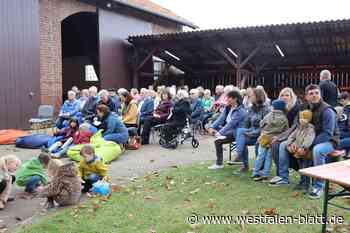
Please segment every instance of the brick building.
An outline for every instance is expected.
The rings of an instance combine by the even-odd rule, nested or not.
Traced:
[[[89,0],[1,0],[0,5],[0,52],[1,56],[0,71],[0,129],[13,127],[23,128],[27,126],[27,120],[35,115],[39,104],[49,104],[57,107],[61,104],[64,93],[74,85],[81,87],[96,85],[102,88],[107,87],[132,87],[130,65],[126,57],[126,52],[129,45],[126,39],[131,35],[182,31],[183,25],[193,28],[197,26],[166,9],[148,0],[101,0],[97,1]],[[92,67],[96,74],[97,80],[86,82],[86,67]]]

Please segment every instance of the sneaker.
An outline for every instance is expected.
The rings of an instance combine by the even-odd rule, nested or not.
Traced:
[[[313,188],[309,193],[309,195],[308,195],[310,199],[320,199],[320,198],[322,194],[322,189]]]
[[[255,179],[262,176],[258,175],[253,175],[255,174],[251,175],[251,177],[249,178]]]
[[[282,180],[279,181],[274,183],[270,183],[269,186],[274,187],[284,186],[288,186],[289,184],[290,183]]]
[[[268,181],[268,177],[262,176],[260,176],[252,179],[257,182],[263,182],[266,181],[264,182]]]
[[[239,176],[245,173],[248,173],[249,171],[249,167],[246,167],[245,166],[241,167],[238,171],[234,171],[233,174],[234,175]]]
[[[272,178],[269,182],[270,184],[274,184],[282,180],[282,178],[278,176],[276,176]]]
[[[243,161],[240,156],[236,155],[233,160],[227,162],[227,164],[232,165],[242,165],[243,163]]]
[[[224,165],[220,165],[214,164],[213,165],[208,167],[209,170],[214,170],[223,169],[224,167]]]

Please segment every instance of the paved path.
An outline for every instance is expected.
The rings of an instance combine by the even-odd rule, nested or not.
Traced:
[[[111,176],[114,183],[125,185],[133,178],[138,176],[142,176],[149,172],[162,170],[175,165],[186,165],[195,164],[210,160],[214,160],[215,156],[215,152],[213,144],[213,138],[205,136],[200,139],[201,144],[198,149],[193,149],[189,142],[179,146],[177,150],[169,150],[161,148],[159,145],[150,145],[141,147],[141,149],[136,151],[128,151],[117,160],[110,165],[109,175]],[[8,203],[5,210],[0,212],[0,226],[3,222],[11,229],[19,224],[24,224],[32,219],[33,216],[40,215],[44,215],[43,208],[44,199],[40,199],[36,199],[28,200],[18,199],[14,202]],[[0,146],[0,156],[2,156],[9,153],[18,155],[23,161],[31,158],[40,152],[37,150],[26,150],[18,149],[12,146]],[[17,188],[15,188],[15,194],[21,191]]]

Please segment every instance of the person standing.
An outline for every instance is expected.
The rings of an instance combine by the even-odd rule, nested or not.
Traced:
[[[320,74],[320,82],[319,86],[321,91],[322,99],[328,104],[334,107],[337,106],[338,93],[338,89],[335,83],[331,81],[331,72],[328,70],[322,70]]]

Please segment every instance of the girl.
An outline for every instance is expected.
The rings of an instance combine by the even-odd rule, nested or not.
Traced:
[[[4,210],[6,203],[10,200],[9,196],[11,192],[12,188],[12,184],[14,183],[15,179],[15,175],[14,175],[17,169],[21,164],[21,160],[14,155],[7,155],[0,158],[0,210]]]
[[[57,136],[55,137],[60,139],[49,147],[49,152],[57,153],[58,152],[68,147],[73,143],[73,139],[74,135],[78,132],[79,128],[79,123],[77,119],[75,118],[71,118],[69,121],[69,126],[59,131],[54,133],[54,136]]]

